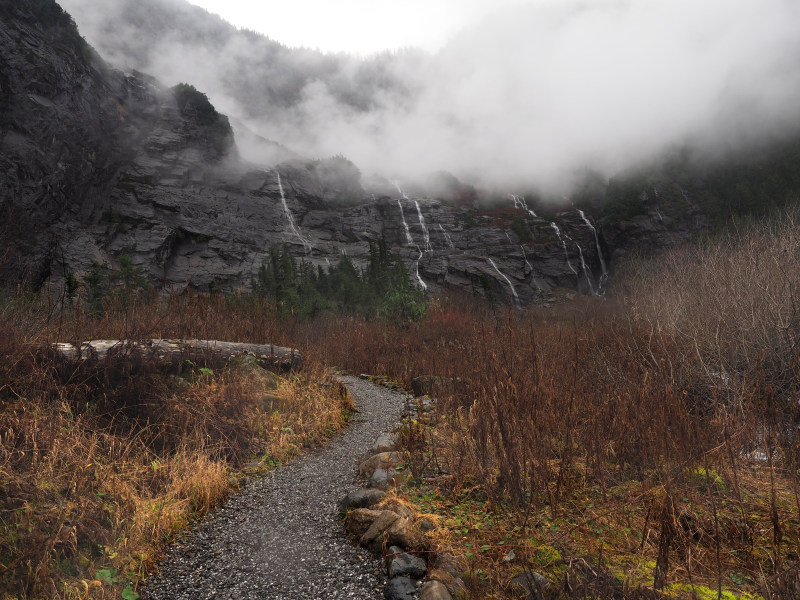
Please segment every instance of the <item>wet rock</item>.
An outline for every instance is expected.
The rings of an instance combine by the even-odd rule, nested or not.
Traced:
[[[464,593],[466,589],[465,585],[462,579],[442,569],[434,569],[429,572],[428,576],[431,581],[436,581],[444,585],[451,595],[456,596]]]
[[[419,548],[421,549],[424,545],[420,537],[413,530],[412,524],[410,519],[400,517],[392,523],[392,524],[385,532],[385,537],[388,544],[399,546],[407,550]]]
[[[375,489],[361,489],[350,493],[340,500],[338,506],[340,512],[343,513],[350,509],[357,508],[366,508],[375,504],[381,501],[385,495],[385,492]]]
[[[427,581],[422,587],[420,593],[419,600],[452,600],[452,597],[446,586],[442,583],[438,581]]]
[[[423,559],[404,552],[400,552],[393,555],[389,563],[389,575],[391,578],[398,577],[408,577],[416,579],[421,579],[427,571],[427,564]]]
[[[377,439],[372,449],[375,454],[386,452],[390,452],[396,449],[397,439],[395,435],[391,433],[382,433]]]
[[[409,507],[396,498],[391,497],[381,503],[381,508],[385,510],[389,510],[405,518],[412,518],[414,515],[414,511]]]
[[[383,540],[385,532],[393,526],[400,517],[396,514],[390,511],[381,511],[381,515],[376,519],[365,533],[361,536],[359,544],[371,550],[376,553],[380,552],[383,545]]]
[[[397,466],[401,460],[401,456],[399,452],[384,452],[375,455],[362,462],[359,466],[359,474],[363,475],[368,473],[372,474],[376,469],[381,468],[385,470],[389,470]]]
[[[375,521],[381,516],[382,511],[378,510],[373,510],[365,508],[358,508],[349,512],[345,521],[345,529],[351,535],[357,538],[361,538]]]
[[[554,585],[545,577],[538,573],[531,571],[527,571],[515,577],[511,581],[511,585],[518,593],[527,594],[527,600],[550,600],[556,596],[558,592]]]
[[[386,600],[415,600],[417,588],[415,580],[405,577],[397,577],[390,580],[385,589],[384,596]]]
[[[419,524],[420,530],[424,532],[429,532],[435,530],[436,526],[431,520],[426,518],[421,520]]]
[[[384,490],[388,489],[391,483],[390,478],[391,477],[390,472],[382,468],[377,468],[371,475],[368,483],[368,487]]]

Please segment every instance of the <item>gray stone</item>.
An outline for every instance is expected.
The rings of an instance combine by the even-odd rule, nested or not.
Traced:
[[[405,577],[397,577],[390,580],[384,591],[384,596],[386,600],[415,600],[417,589],[415,580]]]
[[[404,552],[392,556],[389,565],[389,577],[408,577],[416,579],[421,579],[427,571],[427,562],[421,558],[414,556]]]
[[[381,516],[382,511],[363,508],[350,510],[345,521],[345,530],[351,535],[360,539],[377,519]]]
[[[377,553],[381,551],[383,540],[383,534],[394,525],[394,524],[400,517],[396,514],[390,511],[381,511],[381,515],[375,520],[369,528],[362,536],[359,541],[360,545],[364,546]]]
[[[382,468],[377,468],[371,475],[368,483],[368,487],[384,490],[388,489],[390,486],[390,472]]]
[[[350,493],[340,500],[338,505],[339,511],[343,513],[350,509],[357,508],[367,508],[379,502],[385,496],[385,492],[375,489],[361,489]]]
[[[520,593],[527,593],[527,600],[549,600],[558,594],[555,587],[547,578],[536,572],[530,571],[525,571],[511,580],[512,587]]]
[[[438,581],[428,581],[422,587],[420,593],[419,600],[452,600],[452,597],[447,588],[444,584]]]
[[[395,450],[397,442],[396,436],[391,433],[382,433],[377,439],[373,447],[373,452],[376,454],[384,452],[389,452]]]
[[[381,468],[387,470],[395,467],[401,462],[401,456],[399,452],[385,452],[374,455],[362,462],[359,466],[359,474],[372,474],[376,469]]]
[[[419,525],[420,529],[424,532],[428,532],[433,531],[436,527],[434,523],[429,519],[426,518],[420,521]]]

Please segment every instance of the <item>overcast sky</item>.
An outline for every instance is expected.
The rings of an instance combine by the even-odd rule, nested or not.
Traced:
[[[523,3],[523,0],[275,0],[270,2],[247,0],[191,0],[192,3],[221,16],[234,25],[258,31],[285,45],[318,48],[324,51],[368,54],[384,50],[413,46],[432,51],[438,50],[457,31],[478,22],[489,13],[506,5]],[[526,4],[539,3],[547,0],[527,0]]]
[[[291,106],[259,106],[227,84],[231,72],[247,78],[259,78],[278,89],[297,72],[309,72],[305,52],[290,52],[253,66],[241,57],[259,56],[258,44],[248,36],[231,36],[224,47],[207,47],[168,32],[153,40],[145,64],[129,64],[130,56],[109,55],[121,66],[141,69],[169,85],[187,81],[203,91],[222,112],[241,120],[259,135],[280,142],[304,156],[321,157],[344,154],[367,173],[374,171],[405,177],[445,168],[468,182],[480,179],[516,186],[533,185],[560,190],[585,166],[608,175],[688,142],[715,154],[800,130],[800,0],[270,0],[192,0],[237,26],[255,30],[284,45],[363,53],[416,45],[431,53],[402,53],[364,61],[339,58],[332,77],[312,77],[293,93]],[[60,0],[75,16],[81,31],[91,43],[125,49],[114,41],[139,40],[144,33],[118,19],[133,0]],[[348,101],[341,88],[368,99],[367,109]],[[359,71],[359,64],[369,67],[372,61],[386,69]],[[197,26],[202,32],[208,15],[199,13]],[[268,158],[246,155],[256,163]]]

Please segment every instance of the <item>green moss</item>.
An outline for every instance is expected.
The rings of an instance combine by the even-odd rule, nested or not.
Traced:
[[[715,600],[719,597],[717,589],[713,589],[702,585],[676,584],[672,584],[665,589],[664,593],[671,597],[677,597],[682,596],[687,593],[692,594],[699,600]],[[727,590],[722,588],[722,600],[764,600],[763,596],[746,593]]]
[[[691,477],[692,479],[698,487],[705,491],[711,489],[719,493],[723,493],[727,490],[727,486],[724,480],[719,474],[712,470],[707,470],[702,467],[697,467],[691,471]]]

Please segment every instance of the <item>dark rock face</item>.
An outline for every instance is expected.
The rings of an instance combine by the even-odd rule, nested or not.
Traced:
[[[79,36],[67,15],[49,24],[41,18],[41,6],[58,9],[53,0],[22,0],[0,10],[0,244],[5,250],[0,262],[0,283],[5,287],[49,288],[58,293],[67,274],[81,276],[96,262],[114,265],[120,255],[129,255],[153,283],[170,291],[248,288],[259,267],[268,259],[270,248],[287,246],[297,256],[323,267],[345,253],[358,264],[367,262],[370,242],[385,239],[391,250],[401,255],[415,280],[432,293],[454,288],[518,306],[551,300],[558,287],[590,293],[597,289],[602,267],[593,232],[574,211],[557,216],[558,235],[552,224],[510,204],[500,211],[484,212],[429,197],[410,198],[385,181],[363,189],[356,169],[340,158],[327,161],[290,161],[266,170],[244,162],[237,155],[227,118],[218,114],[201,93],[186,85],[169,90],[141,73],[126,74],[108,67]]]
[[[385,589],[384,596],[387,600],[413,600],[416,596],[416,585],[415,581],[407,577],[397,577],[390,580]]]

